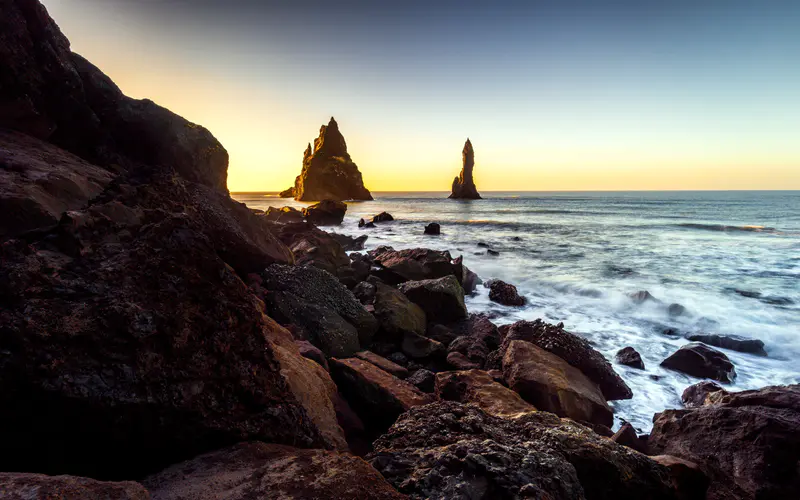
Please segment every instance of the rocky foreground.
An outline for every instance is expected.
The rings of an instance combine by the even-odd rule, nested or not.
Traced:
[[[297,498],[779,499],[797,498],[800,485],[800,386],[731,393],[708,381],[689,387],[684,394],[685,409],[657,413],[650,436],[638,436],[629,424],[612,433],[613,400],[631,398],[631,390],[590,343],[560,326],[538,321],[498,326],[485,316],[470,314],[463,299],[480,282],[459,257],[428,249],[397,250],[387,247],[359,254],[364,241],[325,232],[317,226],[341,223],[347,206],[330,200],[303,210],[254,211],[232,200],[226,191],[227,153],[208,131],[150,102],[128,99],[100,70],[70,51],[68,42],[37,0],[0,0],[0,180],[0,437],[0,498],[214,499]],[[670,356],[670,367],[725,382],[736,376],[722,353],[699,341]],[[512,307],[525,302],[512,285],[489,281],[492,299]],[[638,366],[636,351],[622,350],[619,361]],[[383,213],[368,224],[391,220]]]

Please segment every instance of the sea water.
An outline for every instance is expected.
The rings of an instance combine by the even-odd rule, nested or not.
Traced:
[[[735,365],[737,377],[729,389],[740,390],[800,382],[800,191],[768,192],[484,192],[482,201],[447,200],[447,193],[373,193],[375,201],[349,203],[343,225],[326,229],[355,236],[367,234],[366,250],[388,244],[396,249],[425,247],[449,251],[484,280],[498,278],[513,284],[529,300],[525,307],[507,307],[488,301],[488,290],[481,286],[466,302],[470,312],[489,313],[497,324],[540,318],[553,323],[563,322],[567,329],[585,338],[611,362],[633,391],[633,399],[614,402],[617,426],[624,419],[643,433],[651,428],[653,414],[668,408],[680,408],[681,391],[700,379],[659,367],[660,362],[686,342],[684,335],[701,332],[739,335],[764,341],[768,357],[723,350]],[[301,207],[309,205],[263,193],[233,195],[252,208],[290,206]],[[640,352],[646,368],[642,371],[614,363],[614,353],[628,345]],[[383,211],[391,213],[396,221],[361,230],[356,222]],[[628,295],[645,289],[658,300],[637,304]],[[424,236],[423,227],[432,221],[441,224],[441,236]],[[670,316],[667,306],[676,303],[686,307],[684,315]],[[500,255],[489,255],[486,245]]]

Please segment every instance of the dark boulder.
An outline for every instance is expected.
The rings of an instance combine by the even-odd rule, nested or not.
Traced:
[[[448,353],[446,357],[446,361],[448,365],[456,370],[470,370],[483,368],[481,364],[473,361],[468,358],[460,352],[454,351]]]
[[[464,300],[464,291],[457,279],[452,274],[441,278],[416,281],[408,281],[401,284],[399,288],[410,301],[418,305],[425,313],[428,320],[443,323],[460,320],[467,317],[467,312]]]
[[[462,151],[462,169],[458,177],[455,178],[452,185],[452,191],[449,198],[454,199],[482,199],[477,190],[473,179],[474,157],[474,153],[473,146],[468,138]]]
[[[440,230],[440,225],[437,223],[430,223],[425,226],[424,230],[424,234],[429,235],[440,235],[441,229]]]
[[[673,303],[668,306],[667,311],[670,316],[674,317],[683,316],[688,313],[687,309],[682,305],[677,303]]]
[[[706,500],[706,496],[709,484],[709,478],[701,469],[698,465],[692,462],[669,455],[657,455],[651,457],[652,460],[668,468],[676,491],[676,500]]]
[[[336,233],[328,233],[332,238],[340,244],[345,251],[364,250],[364,245],[369,236],[363,235],[355,238],[347,235]],[[369,266],[367,263],[367,271],[369,270]]]
[[[469,361],[481,368],[485,366],[490,353],[498,349],[501,343],[501,335],[496,325],[483,315],[477,314],[471,314],[468,319],[453,325],[453,330],[457,337],[448,345],[448,353],[459,353]]]
[[[682,372],[695,377],[713,379],[725,383],[730,383],[735,379],[736,375],[733,363],[721,352],[698,342],[694,342],[683,346],[660,363],[662,367]]]
[[[477,288],[478,284],[482,283],[481,278],[475,273],[465,266],[462,266],[463,270],[462,281],[462,286],[464,289],[466,294],[473,294]],[[461,259],[461,257],[455,260]]]
[[[644,363],[639,353],[632,347],[625,347],[617,352],[615,358],[616,362],[620,364],[643,370],[645,369]]]
[[[526,304],[526,300],[525,297],[519,295],[516,286],[503,282],[504,281],[493,279],[483,285],[489,288],[489,299],[498,303],[509,306],[521,306]]]
[[[611,436],[611,440],[621,445],[626,446],[642,453],[646,453],[646,447],[642,442],[631,424],[627,422],[625,422],[616,433]]]
[[[376,227],[374,223],[370,221],[364,221],[366,220],[362,218],[360,219],[359,220],[358,227],[361,228],[372,228]]]
[[[760,356],[768,356],[764,348],[764,343],[760,340],[743,337],[735,335],[705,334],[694,334],[687,337],[688,340],[699,342],[715,347],[753,354]]]
[[[319,450],[307,450],[265,443],[251,442],[212,452],[172,466],[159,473],[146,478],[143,482],[157,500],[237,500],[269,498],[292,500],[330,498],[356,500],[367,499],[377,500],[406,498],[390,486],[375,469],[361,459],[350,454]]]
[[[309,223],[319,226],[323,226],[338,225],[342,223],[347,209],[347,205],[340,201],[324,200],[320,202],[303,209],[303,215]]]
[[[426,313],[416,304],[411,301],[399,290],[379,282],[370,285],[376,287],[373,302],[375,315],[380,326],[380,332],[379,336],[382,340],[399,344],[406,335],[424,335],[426,328]]]
[[[389,284],[397,284],[407,281],[441,278],[450,275],[455,276],[461,282],[463,275],[463,266],[459,260],[454,261],[449,252],[445,252],[421,248],[396,251],[390,247],[382,246],[369,252],[375,263],[380,269],[372,273]]]
[[[330,234],[317,228],[312,224],[304,222],[302,223],[276,224],[270,227],[280,241],[284,243],[291,251],[297,264],[313,266],[327,271],[337,277],[340,269],[349,267],[351,262],[342,245]]]
[[[681,400],[685,408],[693,408],[705,406],[709,400],[709,396],[713,393],[720,391],[727,393],[723,388],[714,382],[704,381],[690,386],[685,389],[681,396]]]
[[[286,207],[276,208],[270,206],[265,213],[264,216],[267,220],[282,223],[295,223],[304,221],[304,215],[301,211],[291,207]]]
[[[50,476],[41,474],[23,473],[0,473],[0,497],[6,500],[32,500],[36,499],[80,500],[92,499],[105,500],[151,500],[151,495],[143,485],[132,481],[116,482],[97,481],[89,478],[63,475],[59,476]]]
[[[444,346],[435,340],[419,335],[412,333],[407,333],[402,340],[401,348],[402,352],[412,359],[417,360],[424,360],[430,358],[440,358],[445,356],[446,350]]]
[[[436,375],[432,372],[426,369],[418,369],[411,375],[407,379],[408,382],[416,386],[417,388],[426,393],[433,393],[435,388]]]
[[[372,217],[371,222],[374,223],[378,223],[394,221],[394,217],[390,214],[387,212],[382,212]]]
[[[362,175],[348,153],[344,138],[339,130],[337,122],[332,116],[327,126],[321,126],[319,136],[314,142],[313,149],[310,143],[305,151],[301,174],[296,178],[293,193],[295,199],[299,201],[308,201],[331,200],[339,201],[350,200],[373,200],[370,192],[364,187]]]
[[[641,304],[645,302],[650,301],[661,302],[649,293],[651,292],[644,290],[641,291],[638,291],[634,293],[629,294],[629,296],[633,302],[637,304]]]
[[[481,499],[526,497],[557,500],[636,500],[675,499],[668,470],[643,455],[618,445],[583,426],[546,412],[530,412],[513,419],[504,419],[490,415],[476,406],[449,401],[441,401],[430,405],[417,407],[402,415],[391,429],[375,442],[375,451],[366,458],[397,489],[414,499],[435,498],[462,498]]]

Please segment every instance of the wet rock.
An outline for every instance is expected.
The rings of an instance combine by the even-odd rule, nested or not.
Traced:
[[[667,470],[643,455],[618,445],[580,425],[544,412],[530,412],[512,420],[491,416],[476,406],[448,401],[415,408],[400,417],[393,427],[375,442],[375,451],[366,458],[397,489],[415,499],[432,498],[546,498],[556,500],[604,499],[650,500],[674,498],[672,485]]]
[[[232,447],[205,454],[188,461],[177,464],[145,479],[144,483],[158,500],[217,500],[221,499],[238,500],[262,498],[298,499],[321,498],[358,499],[401,499],[405,497],[393,489],[375,469],[361,459],[349,454],[318,450],[307,450],[271,444],[253,442],[238,444]]]
[[[390,214],[387,212],[382,212],[378,214],[374,216],[373,215],[371,222],[373,223],[377,223],[394,221],[394,217]]]
[[[549,324],[541,320],[530,321],[519,321],[505,328],[506,334],[504,341],[497,353],[492,353],[487,363],[488,368],[499,368],[506,347],[512,340],[525,340],[560,357],[582,372],[591,380],[598,384],[606,400],[629,399],[633,396],[631,390],[613,369],[609,362],[583,339],[563,329],[563,324],[555,325]]]
[[[764,348],[764,344],[761,340],[751,339],[745,337],[734,335],[706,334],[695,334],[687,336],[687,339],[692,341],[701,342],[708,345],[721,348],[763,356],[768,356]]]
[[[345,141],[339,130],[337,122],[332,116],[327,126],[323,125],[320,129],[319,137],[315,139],[313,147],[309,144],[304,154],[302,172],[295,180],[294,193],[294,199],[301,201],[308,201],[331,200],[339,201],[350,200],[373,200],[370,192],[364,187],[362,175],[348,153]]]
[[[361,228],[372,228],[376,227],[374,223],[370,221],[364,221],[366,220],[362,218],[360,219],[359,220],[358,227]]]
[[[518,393],[527,401],[540,410],[552,412],[560,416],[610,426],[613,421],[613,413],[596,384],[590,380],[579,370],[573,367],[562,359],[528,342],[522,341],[511,341],[503,358],[503,375],[510,388]]]
[[[267,219],[274,222],[285,223],[296,223],[304,221],[304,216],[302,212],[292,207],[275,208],[270,206],[263,216]]]
[[[683,392],[682,400],[687,408],[705,406],[729,406],[733,407],[744,406],[760,406],[789,409],[795,412],[800,412],[800,385],[776,386],[769,386],[761,389],[736,392],[729,392],[712,382],[707,381],[692,385]]]
[[[347,235],[336,233],[329,233],[331,237],[339,243],[345,251],[362,250],[364,249],[364,245],[369,236],[363,235],[355,238]],[[367,265],[367,271],[369,268]]]
[[[465,266],[463,266],[462,286],[466,294],[473,294],[477,288],[478,284],[482,283],[481,278],[475,273]],[[460,257],[455,260],[462,259]]]
[[[405,368],[388,359],[378,355],[370,351],[361,351],[356,353],[355,357],[369,362],[390,374],[402,379],[408,377],[409,371]]]
[[[504,282],[500,280],[490,280],[485,284],[489,289],[489,299],[498,303],[509,306],[521,306],[526,304],[526,299],[518,294],[517,288],[513,285]]]
[[[475,404],[490,415],[509,418],[517,416],[522,413],[536,410],[536,408],[523,400],[517,393],[496,382],[489,374],[480,370],[472,369],[467,371],[441,372],[436,375],[435,391],[438,399],[443,400]]]
[[[616,362],[620,364],[643,370],[645,369],[644,363],[639,353],[632,347],[625,347],[617,352],[615,358]]]
[[[340,225],[344,218],[348,206],[342,202],[327,199],[303,209],[303,215],[309,223],[319,226],[334,225]]]
[[[709,479],[706,474],[702,471],[698,465],[692,462],[668,455],[657,455],[651,457],[652,460],[668,468],[676,493],[676,500],[705,500],[709,484]]]
[[[412,302],[416,304],[424,311],[429,321],[444,322],[456,321],[467,317],[467,311],[464,302],[464,291],[457,279],[452,274],[441,278],[416,281],[410,281],[402,283],[399,288],[408,298]]]
[[[682,372],[698,378],[710,378],[725,383],[730,383],[735,379],[736,375],[733,363],[721,352],[698,342],[694,342],[683,346],[660,363],[662,367]]]
[[[380,326],[380,338],[386,341],[398,343],[407,335],[415,335],[420,336],[424,335],[426,328],[426,315],[422,308],[410,300],[401,291],[377,281],[374,285],[376,290],[374,299],[375,315]]]
[[[728,393],[720,386],[714,382],[704,381],[692,385],[686,388],[682,394],[681,401],[686,408],[691,408],[704,406],[707,403],[709,395],[714,392],[721,391]]]
[[[427,225],[426,225],[424,229],[424,234],[429,235],[440,235],[441,229],[439,224],[437,223],[431,223]]]
[[[22,500],[45,499],[74,500],[96,499],[115,500],[150,500],[151,496],[145,487],[138,483],[132,481],[116,482],[105,482],[83,477],[60,475],[62,476],[50,476],[41,474],[23,473],[0,473],[0,496],[7,500]]]
[[[661,302],[648,292],[650,291],[642,290],[628,295],[635,304],[641,304],[645,302],[650,301]]]
[[[333,275],[338,277],[338,270],[350,266],[350,260],[341,244],[328,233],[317,228],[313,224],[305,223],[276,224],[270,228],[281,241],[289,247],[297,264],[307,266],[313,266],[326,271]]]
[[[462,151],[462,170],[458,177],[454,178],[451,195],[448,198],[455,199],[482,199],[478,193],[473,179],[474,157],[474,148],[468,138]]]
[[[448,347],[448,353],[459,353],[475,364],[482,368],[486,364],[488,356],[500,346],[501,338],[500,333],[496,325],[483,315],[471,314],[468,319],[457,324],[453,325],[458,336]]]
[[[499,256],[500,254],[500,252],[492,249],[490,248],[491,249],[487,249],[487,254],[491,256]]]
[[[390,247],[383,246],[369,252],[375,264],[381,268],[379,272],[372,272],[388,284],[397,284],[407,281],[441,278],[450,275],[454,276],[460,281],[463,275],[463,267],[460,261],[454,261],[448,252],[444,252],[427,249],[412,249],[396,251]]]
[[[465,355],[460,352],[454,351],[447,354],[446,360],[447,364],[457,370],[465,370],[480,369],[482,364],[469,360]]]
[[[329,371],[329,368],[326,357],[322,351],[306,340],[296,340],[295,342],[298,348],[300,355],[317,363],[327,371]]]
[[[668,306],[667,311],[670,316],[675,317],[686,315],[688,312],[686,308],[682,305],[677,303],[673,303]]]
[[[404,336],[401,346],[402,352],[411,358],[417,360],[435,357],[444,357],[446,350],[442,344],[432,339],[412,333],[409,333]]]
[[[402,380],[366,361],[355,358],[340,359],[332,358],[330,362],[332,375],[343,396],[368,426],[378,433],[382,432],[389,428],[400,414],[415,406],[422,405],[432,402],[432,397],[422,392],[407,380]]]
[[[413,384],[420,390],[426,393],[433,393],[435,389],[435,383],[436,377],[434,373],[426,369],[422,368],[415,371],[412,375],[408,377],[407,381]]]
[[[621,445],[626,446],[642,453],[646,453],[646,448],[642,443],[637,435],[636,431],[630,423],[625,422],[616,433],[612,435],[611,440]]]
[[[713,500],[732,498],[793,498],[800,489],[800,476],[797,472],[797,465],[800,459],[800,385],[768,387],[761,390],[736,393],[713,391],[708,393],[708,401],[703,407],[681,410],[668,410],[655,415],[653,428],[648,443],[651,453],[671,455],[697,464],[712,480],[706,497]]]

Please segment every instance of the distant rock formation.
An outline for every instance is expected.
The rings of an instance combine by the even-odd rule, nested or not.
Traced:
[[[348,153],[346,143],[339,130],[337,122],[331,117],[329,124],[321,127],[319,136],[314,142],[314,148],[309,144],[304,154],[302,172],[295,180],[295,186],[282,192],[279,196],[284,197],[294,196],[297,201],[309,201],[332,200],[340,201],[349,200],[373,200],[370,192],[364,187],[362,175]]]
[[[462,156],[463,166],[459,176],[454,179],[452,187],[452,192],[449,198],[454,199],[482,199],[477,190],[473,179],[474,157],[474,151],[471,143],[468,138],[462,151]]]

